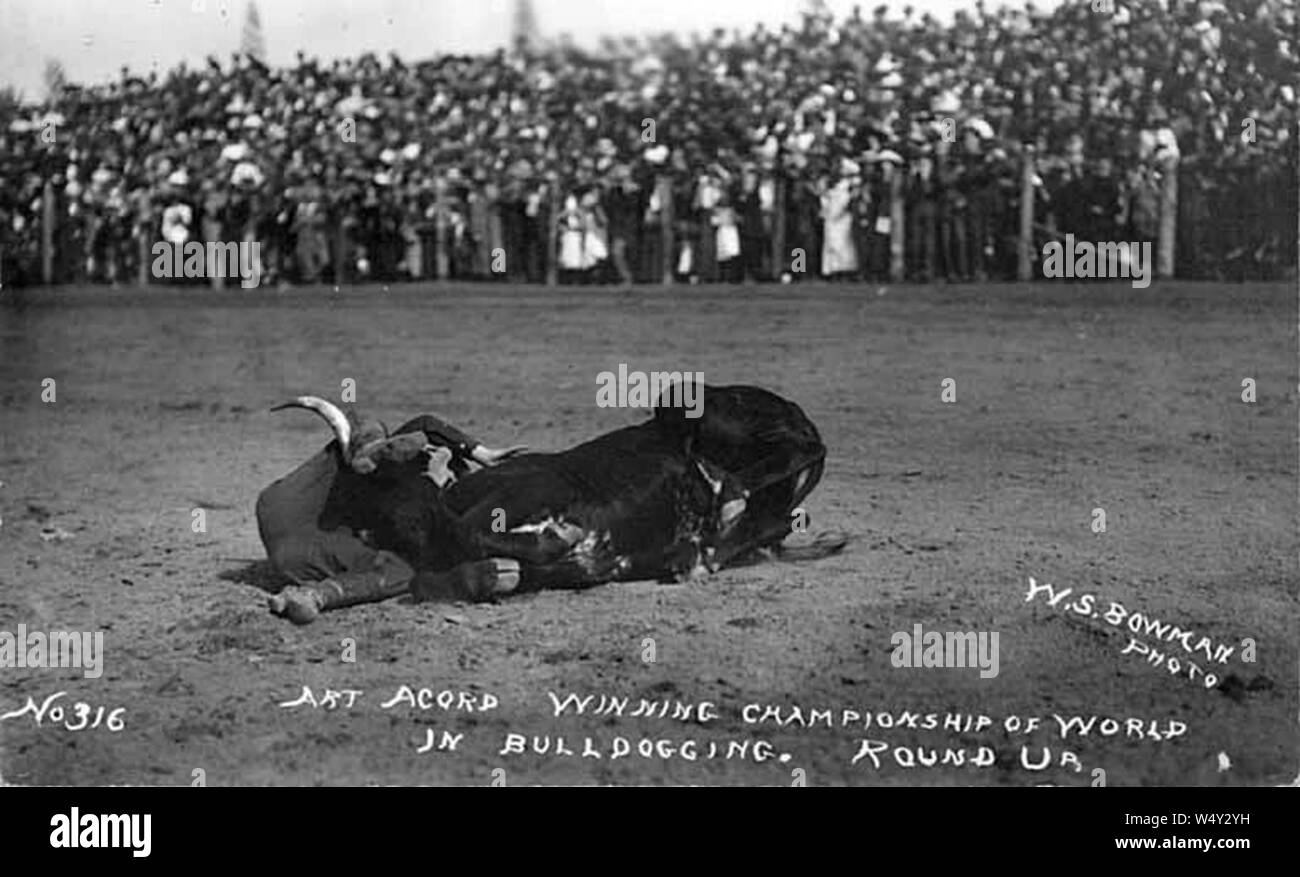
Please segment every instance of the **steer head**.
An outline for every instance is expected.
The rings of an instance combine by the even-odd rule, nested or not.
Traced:
[[[274,411],[297,408],[313,411],[327,422],[334,434],[339,454],[344,465],[358,475],[409,473],[412,466],[424,466],[426,475],[441,489],[469,470],[470,462],[484,467],[494,465],[523,451],[523,447],[498,450],[479,445],[469,450],[467,460],[461,450],[432,444],[424,433],[417,430],[390,435],[386,426],[381,421],[347,414],[330,402],[315,396],[303,396],[270,409]]]
[[[332,403],[317,397],[303,396],[271,410],[299,408],[315,412],[330,426],[336,441],[327,449],[336,455],[338,468],[317,524],[326,532],[340,527],[354,530],[367,544],[392,550],[404,558],[423,564],[440,554],[440,541],[455,528],[442,522],[445,514],[441,500],[443,489],[469,470],[471,464],[489,466],[520,453],[522,447],[499,451],[479,445],[449,447],[409,423],[394,435],[379,421],[345,413]]]
[[[303,396],[270,409],[274,411],[298,408],[315,412],[330,426],[336,440],[337,450],[345,466],[359,475],[371,475],[385,463],[402,464],[413,460],[432,448],[423,434],[414,433],[390,437],[383,423],[369,418],[362,418],[354,414],[350,417],[335,405],[319,397]]]

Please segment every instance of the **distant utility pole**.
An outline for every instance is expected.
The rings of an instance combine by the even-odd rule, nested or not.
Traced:
[[[516,0],[514,11],[512,43],[514,49],[521,52],[535,48],[537,40],[537,25],[535,13],[531,0]]]
[[[59,99],[66,85],[67,79],[66,70],[59,60],[52,58],[47,58],[43,70],[43,79],[47,100],[52,103]]]
[[[255,3],[250,0],[242,30],[240,51],[244,55],[254,59],[260,63],[265,64],[266,58],[265,46],[259,14]]]

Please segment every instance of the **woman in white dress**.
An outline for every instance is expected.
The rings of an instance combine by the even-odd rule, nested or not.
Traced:
[[[858,267],[858,256],[854,238],[853,195],[851,177],[841,176],[835,184],[821,195],[821,208],[823,223],[822,274],[828,278],[856,274]]]
[[[739,282],[741,278],[741,242],[736,211],[732,206],[728,194],[724,191],[712,213],[711,223],[715,228],[715,249],[719,272],[719,281],[724,282]]]
[[[576,282],[578,275],[583,269],[585,220],[576,195],[568,195],[565,200],[563,207],[556,219],[560,239],[559,256],[559,266],[563,282],[568,283]]]

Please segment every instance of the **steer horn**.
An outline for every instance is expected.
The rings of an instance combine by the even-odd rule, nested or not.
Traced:
[[[484,466],[491,466],[524,452],[528,449],[525,445],[514,446],[503,450],[489,448],[481,444],[475,446],[470,453],[471,457],[477,462]]]
[[[293,408],[300,408],[312,411],[321,416],[330,426],[346,459],[349,452],[352,435],[352,427],[344,413],[337,407],[331,403],[318,397],[310,396],[300,396],[292,401],[272,408],[272,412]]]

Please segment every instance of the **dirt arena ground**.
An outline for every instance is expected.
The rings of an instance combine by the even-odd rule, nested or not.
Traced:
[[[14,784],[962,784],[1159,785],[1287,783],[1297,775],[1297,328],[1295,286],[1081,285],[1025,286],[563,289],[475,286],[240,291],[67,289],[9,294],[0,317],[0,631],[104,631],[104,672],[0,667],[0,775]],[[401,600],[334,613],[299,629],[267,613],[268,572],[252,515],[256,493],[325,444],[325,426],[305,413],[268,414],[270,405],[308,391],[338,400],[342,380],[355,379],[358,406],[390,423],[432,411],[494,443],[554,450],[646,416],[643,411],[596,407],[596,375],[624,363],[631,369],[701,371],[708,383],[760,383],[800,403],[831,448],[825,478],[808,503],[812,529],[841,528],[854,537],[842,555],[811,563],[763,563],[686,584],[635,583],[519,597],[493,605],[415,605]],[[999,670],[893,667],[893,635],[923,631],[999,633]],[[594,695],[586,715],[556,714],[550,695]],[[103,708],[121,711],[122,729],[84,727]],[[1045,589],[1028,599],[1030,578],[1072,593],[1050,607]],[[602,696],[631,698],[625,714],[594,714]],[[1130,637],[1162,655],[1159,667],[1131,649]],[[655,703],[654,716],[632,716],[641,698]],[[1243,402],[1243,379],[1255,380],[1256,402]],[[44,379],[54,379],[54,401],[41,400]]]

